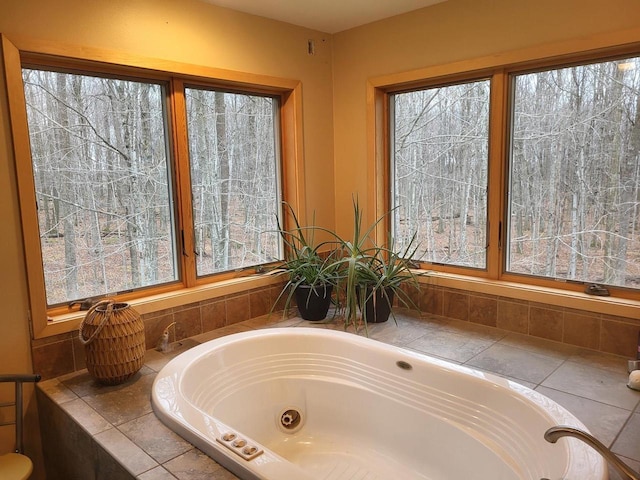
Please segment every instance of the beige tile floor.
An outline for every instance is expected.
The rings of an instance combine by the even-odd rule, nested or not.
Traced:
[[[627,388],[626,359],[467,322],[431,317],[416,318],[409,315],[397,314],[397,325],[392,320],[383,324],[370,325],[369,334],[371,338],[486,371],[511,379],[536,390],[561,404],[573,413],[604,443],[637,471],[640,467],[640,393]],[[75,374],[44,383],[43,388],[63,409],[84,426],[104,448],[121,461],[140,480],[176,479],[180,480],[211,479],[228,480],[237,478],[168,430],[155,418],[148,401],[151,383],[156,374],[173,356],[195,344],[232,333],[260,328],[285,327],[343,328],[339,321],[309,322],[296,318],[286,319],[262,317],[215,330],[183,341],[181,346],[168,355],[151,350],[147,354],[145,366],[134,382],[124,388],[113,389],[95,386],[86,373]],[[620,480],[613,471],[610,479]]]

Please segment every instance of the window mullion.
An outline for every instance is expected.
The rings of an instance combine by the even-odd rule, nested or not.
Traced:
[[[489,130],[489,164],[488,199],[487,272],[489,278],[498,279],[504,269],[503,262],[503,253],[505,238],[504,233],[499,230],[504,230],[505,194],[505,177],[507,169],[506,143],[508,139],[507,131],[508,125],[508,76],[503,69],[492,76],[491,83]]]
[[[189,156],[189,152],[184,84],[182,80],[174,78],[171,83],[171,90],[170,101],[173,126],[173,152],[175,160],[176,192],[177,207],[179,212],[179,232],[178,236],[180,268],[185,286],[190,287],[196,285],[196,263],[194,241],[193,218]]]

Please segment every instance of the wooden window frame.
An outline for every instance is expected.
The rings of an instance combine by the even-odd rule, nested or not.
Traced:
[[[485,270],[471,269],[459,266],[421,263],[420,268],[432,272],[424,281],[436,285],[562,306],[571,306],[604,314],[637,317],[640,312],[640,290],[610,287],[611,297],[594,297],[584,293],[584,284],[575,282],[559,282],[555,280],[509,273],[505,269],[506,211],[506,185],[509,150],[511,75],[527,72],[623,57],[640,55],[640,31],[632,30],[561,43],[536,47],[485,57],[372,78],[367,83],[367,168],[370,187],[368,201],[372,207],[368,220],[379,217],[391,207],[390,190],[390,96],[397,92],[458,83],[485,78],[491,78],[490,111],[489,116],[488,239],[487,266]],[[377,239],[384,240],[389,223],[379,226],[376,235]]]
[[[1,35],[18,191],[29,296],[29,312],[32,337],[36,339],[76,330],[85,312],[70,312],[64,307],[47,309],[44,276],[35,198],[35,193],[22,75],[23,65],[129,77],[167,82],[169,99],[168,118],[176,209],[177,248],[179,252],[192,252],[194,243],[192,223],[191,193],[184,88],[185,84],[196,84],[214,88],[269,95],[278,98],[280,106],[279,125],[281,185],[281,196],[303,216],[305,202],[302,130],[302,90],[301,81],[263,75],[240,72],[137,56],[106,50],[72,46],[21,38],[13,39]],[[118,301],[131,302],[142,314],[273,284],[280,280],[276,277],[256,274],[255,269],[228,272],[197,278],[194,255],[179,255],[179,280],[168,284],[150,287],[115,297]]]
[[[455,75],[445,79],[439,79],[430,80],[403,88],[386,88],[384,94],[384,99],[386,112],[387,138],[387,145],[385,149],[387,157],[384,161],[386,182],[384,187],[387,192],[387,210],[392,209],[391,184],[392,146],[390,142],[392,123],[391,103],[393,95],[418,90],[444,87],[482,81],[489,81],[490,91],[489,125],[496,120],[493,115],[494,95],[494,85],[499,81],[491,71],[481,71],[468,74]],[[435,264],[440,271],[455,273],[473,272],[472,275],[483,277],[489,277],[489,254],[491,250],[487,248],[486,267],[467,267],[459,265],[438,263],[434,264],[427,262],[419,262],[422,268],[430,268]],[[491,127],[487,136],[488,150],[487,160],[488,174],[487,183],[492,184],[492,173],[495,169],[491,168],[493,164],[491,160],[496,157],[495,146],[499,144],[491,138]],[[486,244],[490,243],[489,235],[491,231],[489,218],[488,205],[492,199],[488,198],[487,206],[486,233]],[[392,218],[388,216],[387,231],[391,231],[390,225]]]

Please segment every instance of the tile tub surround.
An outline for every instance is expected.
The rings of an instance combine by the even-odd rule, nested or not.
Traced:
[[[265,315],[269,313],[282,288],[279,283],[268,287],[263,287],[158,311],[142,315],[145,328],[145,342],[148,349],[155,348],[165,328],[175,321],[175,329],[170,330],[170,341],[180,340]],[[43,379],[53,378],[86,368],[86,363],[84,347],[78,339],[78,330],[32,341],[32,354],[34,371],[39,372]],[[281,301],[274,309],[274,316],[282,315],[283,305]]]
[[[640,320],[595,313],[551,305],[471,292],[426,284],[422,284],[420,291],[409,291],[422,316],[440,316],[492,327],[630,358],[635,357],[640,324]],[[178,340],[209,332],[267,314],[281,290],[282,285],[273,285],[143,315],[147,348],[155,347],[165,327],[175,321],[176,325],[175,336],[170,340]],[[32,346],[34,370],[40,373],[44,379],[53,378],[86,368],[84,348],[80,343],[77,331],[46,338],[34,340]],[[282,298],[274,312],[282,312],[283,304]]]
[[[174,356],[195,345],[220,336],[254,329],[287,326],[343,329],[341,321],[309,322],[294,318],[267,316],[241,322],[183,340],[170,352],[165,354],[152,350],[148,351],[144,368],[124,385],[109,387],[98,385],[83,371],[38,383],[38,407],[49,480],[117,480],[204,479],[225,480],[238,478],[162,425],[151,411],[150,389],[157,372]],[[627,375],[625,358],[471,322],[434,316],[419,318],[404,312],[398,315],[398,326],[392,322],[370,325],[370,336],[375,339],[500,375],[532,388],[561,404],[575,415],[602,441],[634,469],[640,469],[640,393],[626,388]],[[610,472],[611,480],[620,480],[615,472]]]

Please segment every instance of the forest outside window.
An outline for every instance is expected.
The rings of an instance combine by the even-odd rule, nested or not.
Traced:
[[[506,267],[507,272],[560,280],[603,284],[615,287],[640,288],[640,148],[640,58],[635,57],[514,75],[512,79],[513,96],[510,151],[510,172],[508,210],[508,243]]]
[[[181,81],[151,80],[25,65],[22,69],[41,254],[47,308],[61,306],[90,297],[119,294],[142,296],[147,292],[196,284],[196,278],[253,267],[279,260],[281,253],[279,238],[275,232],[281,202],[280,127],[280,96],[273,94],[229,91],[208,86],[186,87]],[[186,126],[187,139],[175,134],[171,120]],[[189,190],[180,189],[177,177],[188,180]],[[186,152],[183,161],[176,161],[174,152]],[[171,102],[171,97],[185,98],[185,102]],[[175,149],[172,140],[180,144]]]
[[[419,249],[415,259],[425,267],[438,271],[516,284],[601,294],[630,299],[640,299],[640,68],[640,58],[636,54],[620,54],[579,62],[568,56],[564,63],[539,60],[537,68],[503,65],[487,68],[473,78],[471,73],[452,69],[450,82],[444,77],[412,79],[410,90],[383,77],[375,81],[375,98],[384,99],[375,110],[378,119],[388,119],[388,182],[390,218],[396,249],[404,247],[415,232]],[[594,284],[603,288],[587,288]]]
[[[206,88],[186,87],[185,92],[190,164],[194,231],[194,245],[197,256],[196,267],[198,277],[202,276],[272,262],[280,258],[280,244],[277,236],[266,234],[277,229],[276,215],[279,210],[280,198],[278,139],[278,100],[273,97],[221,91]]]
[[[403,251],[415,232],[418,249],[416,260],[480,269],[486,268],[489,98],[490,94],[490,80],[480,80],[470,82],[427,88],[390,95],[392,130],[391,152],[392,226],[397,247]]]
[[[47,303],[54,305],[85,298],[172,282],[178,279],[174,215],[167,134],[165,84],[127,80],[30,68],[23,68],[23,79],[28,119]]]

